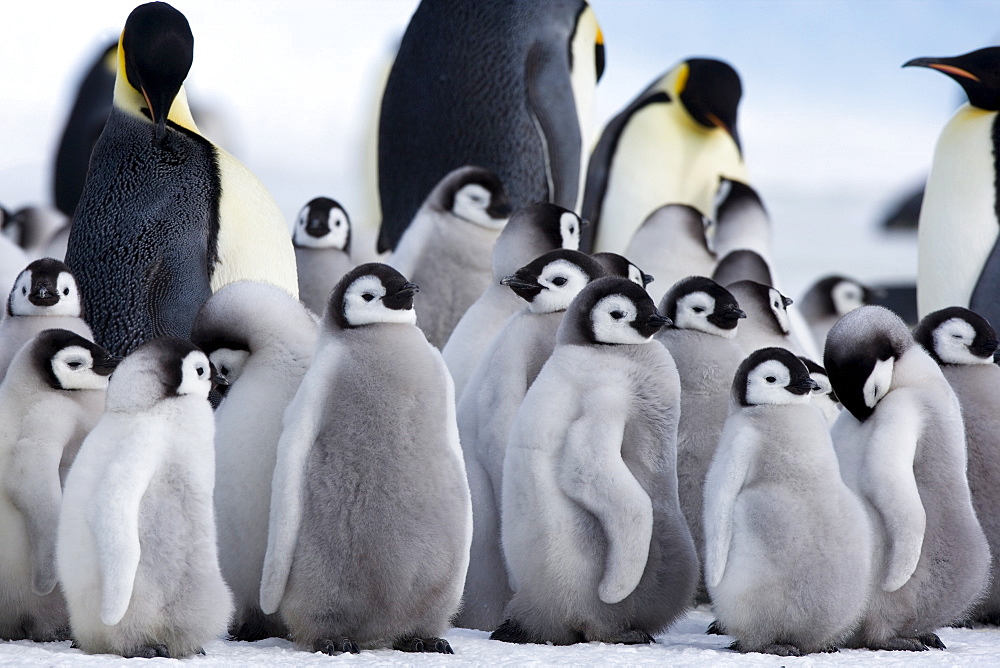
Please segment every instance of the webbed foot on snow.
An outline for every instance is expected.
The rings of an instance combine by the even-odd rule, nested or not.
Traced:
[[[356,654],[360,653],[360,648],[356,643],[348,638],[331,639],[327,638],[323,638],[316,641],[313,646],[313,651],[323,653],[332,656],[337,656],[346,653]]]

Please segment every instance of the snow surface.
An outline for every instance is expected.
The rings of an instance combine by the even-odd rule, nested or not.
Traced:
[[[803,657],[779,657],[760,654],[742,654],[726,649],[732,638],[704,634],[713,617],[706,607],[700,607],[678,622],[652,646],[622,646],[594,642],[569,646],[518,645],[488,640],[488,633],[466,629],[452,629],[445,635],[455,650],[455,655],[411,654],[390,650],[363,651],[359,654],[334,657],[298,650],[290,641],[273,639],[250,643],[217,640],[205,645],[206,655],[184,659],[186,664],[205,666],[261,665],[283,666],[314,665],[335,661],[340,665],[415,666],[593,665],[727,666],[854,666],[979,666],[1000,665],[1000,628],[942,629],[938,634],[949,649],[920,652],[899,652],[856,650],[842,650],[833,654],[816,654]],[[102,665],[164,665],[177,662],[172,659],[126,659],[109,655],[88,655],[70,647],[70,642],[40,643],[19,641],[0,643],[0,665]]]

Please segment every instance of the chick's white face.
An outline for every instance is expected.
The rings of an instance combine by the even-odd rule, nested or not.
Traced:
[[[832,391],[832,386],[827,375],[816,372],[810,373],[810,377],[819,387],[811,391],[815,395],[829,395]]]
[[[579,250],[581,221],[576,215],[571,212],[564,212],[560,218],[560,230],[562,242],[562,248],[572,250]]]
[[[293,236],[294,245],[306,248],[331,248],[339,250],[345,250],[349,236],[349,220],[345,211],[335,206],[329,209],[327,223],[328,231],[321,236],[314,236],[308,227],[310,208],[307,204],[300,213],[297,220]]]
[[[935,328],[932,334],[934,349],[941,361],[948,364],[968,365],[979,364],[993,364],[993,356],[980,357],[972,353],[970,347],[976,338],[976,332],[972,324],[961,318],[956,317],[945,321]]]
[[[246,361],[249,356],[249,351],[224,348],[218,348],[209,355],[209,359],[216,369],[226,380],[231,385],[240,377]]]
[[[790,330],[790,325],[787,310],[783,296],[773,288],[769,290],[769,305],[776,318],[780,328],[784,334],[788,334]]]
[[[602,299],[591,309],[591,321],[595,339],[598,343],[617,344],[645,344],[653,339],[641,335],[631,324],[637,318],[637,308],[634,302],[626,296],[618,294],[611,294]]]
[[[590,279],[584,271],[571,262],[564,260],[557,260],[545,266],[538,278],[538,283],[544,288],[529,304],[530,311],[538,313],[548,313],[566,310],[577,294],[588,284]]]
[[[707,319],[714,313],[716,306],[716,300],[707,293],[702,291],[696,291],[683,296],[677,300],[674,324],[675,328],[700,331],[726,338],[732,338],[736,336],[737,326],[727,330],[716,326]]]
[[[79,294],[76,282],[72,275],[67,272],[60,272],[57,277],[55,295],[59,298],[54,304],[46,306],[31,303],[30,297],[32,290],[32,274],[31,270],[25,270],[18,277],[12,290],[10,303],[11,311],[15,316],[56,316],[79,317],[81,312]]]
[[[375,323],[393,323],[416,324],[416,314],[414,309],[389,309],[382,301],[386,294],[386,289],[378,277],[371,275],[358,277],[345,291],[343,307],[345,319],[352,326],[358,326]]]
[[[891,357],[885,360],[877,360],[863,387],[863,397],[867,407],[873,409],[876,405],[889,391],[891,384],[894,365],[894,358]]]
[[[492,196],[489,190],[480,184],[470,183],[463,186],[456,192],[452,209],[452,213],[456,216],[474,224],[490,229],[498,230],[503,228],[508,218],[492,218],[487,211],[492,202]]]
[[[107,388],[108,382],[108,375],[98,375],[93,369],[94,361],[90,350],[80,346],[69,346],[58,351],[51,359],[52,370],[62,388],[66,390],[102,390]]]
[[[749,405],[781,405],[809,403],[809,393],[801,394],[796,394],[787,390],[791,380],[791,373],[787,366],[778,360],[766,360],[755,368],[748,374],[746,400]]]
[[[183,359],[181,365],[181,382],[176,391],[178,395],[193,395],[207,398],[212,385],[210,361],[202,351],[190,351]]]
[[[864,291],[862,287],[853,281],[840,281],[831,289],[831,296],[837,315],[842,316],[855,309],[865,305],[864,298]]]
[[[629,263],[628,268],[628,279],[641,287],[645,287],[645,283],[643,273],[636,265]]]

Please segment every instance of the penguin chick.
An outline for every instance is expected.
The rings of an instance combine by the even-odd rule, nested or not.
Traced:
[[[967,474],[973,506],[994,555],[1000,554],[1000,472],[997,462],[1000,449],[1000,402],[995,389],[1000,386],[1000,368],[994,362],[998,342],[995,330],[983,317],[965,308],[951,307],[926,315],[914,330],[914,337],[939,365],[959,401],[964,422],[968,453]],[[994,557],[991,568],[991,584],[986,594],[971,611],[970,617],[973,621],[1000,626],[1000,567]]]
[[[273,283],[297,297],[294,251],[283,214],[262,183],[241,163],[200,134],[190,112],[183,84],[193,61],[194,40],[189,23],[182,13],[162,1],[138,5],[129,15],[119,40],[117,77],[111,114],[93,151],[87,180],[72,222],[66,257],[84,295],[87,320],[98,342],[115,354],[124,354],[150,338],[167,335],[188,338],[198,309],[211,293],[229,282],[244,279]]]
[[[952,57],[932,57],[911,59],[903,65],[929,68],[942,72],[960,84],[969,99],[955,113],[945,126],[937,142],[921,206],[918,227],[918,266],[917,287],[918,313],[921,318],[934,311],[956,305],[969,308],[992,322],[1000,322],[1000,310],[996,298],[1000,285],[1000,219],[995,205],[997,198],[997,167],[995,159],[1000,139],[994,129],[1000,104],[1000,48],[995,46]]]
[[[688,204],[707,216],[711,215],[720,177],[748,181],[737,130],[737,112],[742,92],[740,77],[728,63],[708,58],[690,58],[676,65],[656,80],[606,125],[589,161],[582,216],[593,224],[582,244],[583,249],[623,252],[629,240],[647,217],[664,204]]]
[[[735,338],[740,320],[747,317],[731,293],[710,279],[694,275],[675,283],[660,302],[659,310],[672,321],[671,325],[660,330],[654,337],[667,348],[676,363],[681,385],[680,412],[677,440],[677,476],[679,501],[700,558],[704,558],[704,540],[702,517],[704,479],[716,449],[729,409],[729,396],[734,375],[745,354]],[[703,578],[699,575],[698,601],[707,601]]]
[[[827,333],[836,321],[845,314],[864,305],[874,304],[876,297],[875,291],[853,279],[838,275],[830,275],[817,280],[807,291],[799,303],[802,314],[808,323],[815,341],[820,345],[824,345]]]
[[[819,409],[829,425],[833,424],[840,413],[842,407],[834,392],[825,368],[814,361],[804,356],[798,357],[806,366],[812,379],[817,383],[818,387],[810,393],[810,402]]]
[[[72,331],[88,339],[92,339],[92,332],[82,318],[81,297],[74,275],[65,263],[49,258],[43,258],[30,263],[18,276],[8,296],[6,316],[0,323],[0,379],[2,379],[13,357],[26,342],[45,329],[61,328]]]
[[[600,263],[606,274],[625,277],[640,286],[646,287],[655,280],[655,277],[646,273],[626,257],[615,253],[595,253],[591,257]]]
[[[47,249],[56,234],[68,225],[69,219],[59,210],[43,206],[28,206],[20,209],[13,214],[8,221],[4,221],[3,234],[11,239],[21,247],[30,258],[35,259],[45,257]]]
[[[728,417],[705,482],[704,508],[705,550],[705,578],[718,622],[736,639],[733,648],[742,651],[792,656],[830,650],[850,634],[865,608],[869,577],[870,531],[861,502],[843,482],[825,419],[810,401],[810,393],[818,388],[806,367],[793,353],[781,348],[763,348],[752,353],[740,365],[732,385],[732,411]]]
[[[575,250],[579,248],[582,221],[574,212],[549,203],[539,203],[514,212],[494,245],[491,263],[493,276],[492,282],[459,320],[442,352],[443,356],[455,383],[456,396],[461,397],[468,379],[480,357],[508,318],[523,307],[524,302],[508,288],[500,284],[501,279],[548,251],[560,248]]]
[[[293,640],[304,649],[332,654],[389,646],[406,651],[452,653],[449,643],[440,637],[458,610],[468,563],[472,529],[471,500],[459,443],[452,383],[441,357],[416,326],[412,300],[418,289],[390,266],[369,262],[346,274],[330,296],[314,359],[285,415],[273,479],[268,540],[259,599],[265,615],[280,611]]]
[[[792,303],[791,299],[783,295],[774,288],[754,281],[743,280],[726,286],[747,314],[747,320],[739,329],[736,337],[746,355],[762,347],[783,347],[799,354],[803,352],[792,338],[790,321],[787,309]]]
[[[827,336],[824,364],[833,388],[845,409],[830,430],[845,483],[863,500],[873,531],[873,569],[866,612],[848,645],[873,649],[918,650],[944,646],[934,632],[938,627],[963,619],[988,586],[990,551],[971,501],[967,477],[965,434],[959,402],[937,365],[914,339],[903,321],[890,311],[879,306],[864,306],[843,315]]]
[[[0,389],[0,505],[0,569],[5,575],[0,581],[0,639],[50,641],[69,639],[69,619],[63,594],[58,590],[55,557],[58,518],[64,478],[85,436],[97,422],[103,410],[107,378],[118,361],[101,348],[73,332],[62,329],[49,329],[32,338],[14,358]]]
[[[87,653],[113,653],[128,657],[184,657],[200,652],[202,644],[223,633],[232,611],[232,598],[219,570],[212,496],[215,466],[213,413],[207,398],[214,375],[207,357],[190,343],[176,338],[158,338],[140,345],[121,362],[107,388],[106,411],[84,442],[67,477],[59,521],[57,568],[68,606],[73,639]]]
[[[390,265],[424,287],[421,296],[418,324],[434,347],[442,348],[461,317],[491,283],[490,254],[511,212],[509,200],[501,182],[493,172],[479,167],[466,166],[449,172],[430,193],[406,230],[388,261]]]
[[[351,223],[347,213],[337,201],[324,197],[317,197],[309,201],[298,215],[293,232],[298,280],[299,298],[313,312],[320,316],[330,293],[342,276],[354,266],[351,257]]]
[[[749,280],[766,285],[774,285],[774,279],[769,264],[758,252],[747,249],[738,249],[729,252],[721,258],[711,273],[712,279],[721,285],[727,285],[743,280]]]
[[[769,264],[772,256],[771,225],[769,216],[761,198],[755,189],[740,180],[721,178],[716,196],[718,203],[715,215],[716,222],[711,239],[711,247],[720,259],[735,251],[742,249],[754,251]]]
[[[690,534],[678,504],[676,484],[676,433],[680,404],[680,385],[675,364],[667,350],[650,339],[669,320],[657,312],[646,291],[624,278],[607,277],[592,281],[573,301],[558,330],[556,347],[522,401],[511,428],[504,465],[502,499],[502,544],[514,595],[505,612],[506,619],[490,638],[511,642],[551,642],[555,644],[594,641],[631,644],[648,643],[690,606],[698,576],[698,560]]]
[[[469,571],[466,579],[462,608],[455,625],[483,630],[494,630],[503,620],[503,610],[512,595],[500,543],[500,513],[504,457],[511,423],[522,399],[556,344],[556,334],[564,313],[574,298],[590,281],[605,275],[604,269],[596,259],[578,251],[560,249],[546,253],[500,282],[529,304],[510,317],[480,359],[458,403],[458,426],[473,503],[473,535]]]
[[[269,637],[285,637],[288,631],[278,616],[264,616],[259,607],[261,574],[267,543],[270,491],[283,415],[311,361],[317,338],[317,326],[307,308],[278,287],[243,280],[226,286],[204,303],[192,330],[192,341],[199,346],[229,383],[224,400],[215,413],[215,455],[216,459],[214,500],[221,572],[233,593],[236,610],[229,624],[230,636],[236,640],[254,641]]]
[[[706,228],[710,222],[694,207],[682,204],[668,204],[653,211],[642,223],[631,238],[625,251],[626,256],[648,269],[661,280],[659,289],[654,289],[649,293],[657,303],[674,283],[688,276],[709,276],[716,264],[715,255],[709,250],[706,236]]]

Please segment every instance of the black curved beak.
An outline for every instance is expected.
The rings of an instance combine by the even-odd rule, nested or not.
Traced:
[[[994,355],[1000,346],[1000,342],[996,339],[989,339],[978,344],[970,345],[970,352],[979,357],[988,357]]]
[[[43,283],[34,285],[28,297],[30,302],[37,306],[51,306],[55,304],[59,301],[59,297],[58,290],[53,286]]]
[[[509,287],[515,291],[522,290],[530,290],[540,288],[538,284],[533,282],[524,280],[520,278],[515,274],[515,275],[506,276],[500,280],[500,284]]]
[[[305,229],[306,233],[315,238],[321,238],[330,233],[331,229],[329,225],[329,213],[317,213],[308,217]]]
[[[508,199],[500,199],[491,203],[486,212],[493,219],[509,218],[513,211],[513,207]]]
[[[412,309],[414,295],[419,292],[418,285],[406,281],[396,292],[391,295],[387,295],[382,298],[383,304],[390,309],[399,310],[407,310]]]
[[[919,57],[910,60],[903,64],[902,67],[924,67],[938,70],[957,80],[964,78],[979,82],[980,78],[967,70],[947,62],[954,59],[949,58]]]
[[[785,389],[795,395],[804,395],[820,388],[819,384],[807,375],[793,380]]]
[[[229,383],[225,376],[220,373],[213,363],[210,362],[210,369],[209,378],[213,389],[219,386],[228,387]]]
[[[93,371],[100,376],[109,376],[124,358],[113,356],[109,356],[93,364]]]
[[[745,319],[747,315],[742,309],[736,308],[737,309],[728,310],[721,314],[722,317],[726,319],[731,320]]]
[[[790,298],[785,296],[782,296],[783,301],[784,305],[786,308],[794,303],[793,299]]]
[[[643,285],[644,287],[648,285],[655,280],[653,276],[649,274],[645,273],[642,274]]]

